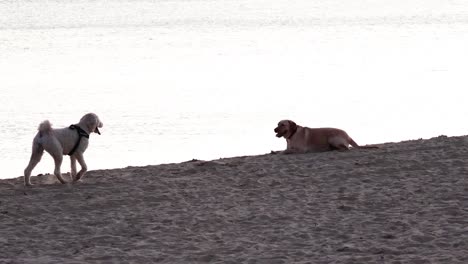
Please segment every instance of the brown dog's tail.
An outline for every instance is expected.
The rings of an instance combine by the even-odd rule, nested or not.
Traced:
[[[349,142],[351,146],[355,148],[366,149],[378,149],[378,147],[376,146],[359,146],[350,136],[349,138]]]
[[[359,148],[359,146],[352,138],[348,136],[348,141],[351,146],[355,148]]]

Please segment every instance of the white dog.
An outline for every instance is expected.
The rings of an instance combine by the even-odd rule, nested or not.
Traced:
[[[99,128],[103,127],[103,124],[95,113],[88,113],[81,118],[79,123],[66,128],[56,129],[52,129],[51,123],[47,120],[43,122],[39,125],[38,132],[34,138],[32,146],[32,154],[28,165],[24,171],[24,182],[25,186],[31,186],[30,176],[33,169],[40,161],[45,149],[53,158],[55,163],[54,174],[63,185],[67,182],[62,178],[60,169],[63,158],[63,155],[69,155],[71,160],[71,173],[73,181],[78,181],[83,178],[87,170],[87,166],[84,160],[83,155],[88,146],[89,133],[94,132],[100,134]],[[80,163],[81,169],[77,175],[76,168],[76,160]]]

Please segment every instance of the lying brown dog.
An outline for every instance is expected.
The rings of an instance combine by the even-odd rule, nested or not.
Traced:
[[[334,128],[313,128],[303,127],[290,120],[282,120],[274,130],[277,137],[284,137],[287,142],[287,149],[281,153],[288,154],[295,153],[320,152],[334,150],[348,150],[350,145],[355,148],[378,148],[374,146],[359,146],[345,131]]]

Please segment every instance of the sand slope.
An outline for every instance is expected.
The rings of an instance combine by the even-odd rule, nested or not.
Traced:
[[[384,144],[377,150],[359,150],[297,155],[267,155],[192,162],[89,172],[84,183],[75,185],[59,185],[54,176],[33,177],[34,188],[23,189],[22,178],[0,181],[0,263],[91,263],[95,262],[152,263],[368,263],[468,263],[468,137],[439,138]]]

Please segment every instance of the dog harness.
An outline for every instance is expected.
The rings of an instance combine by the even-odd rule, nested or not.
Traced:
[[[77,132],[79,137],[77,142],[76,143],[73,148],[68,155],[70,156],[73,155],[76,150],[80,144],[82,136],[83,137],[89,138],[89,134],[81,128],[79,126],[75,125],[70,125],[70,127],[69,128],[73,130],[74,129],[76,129]]]

